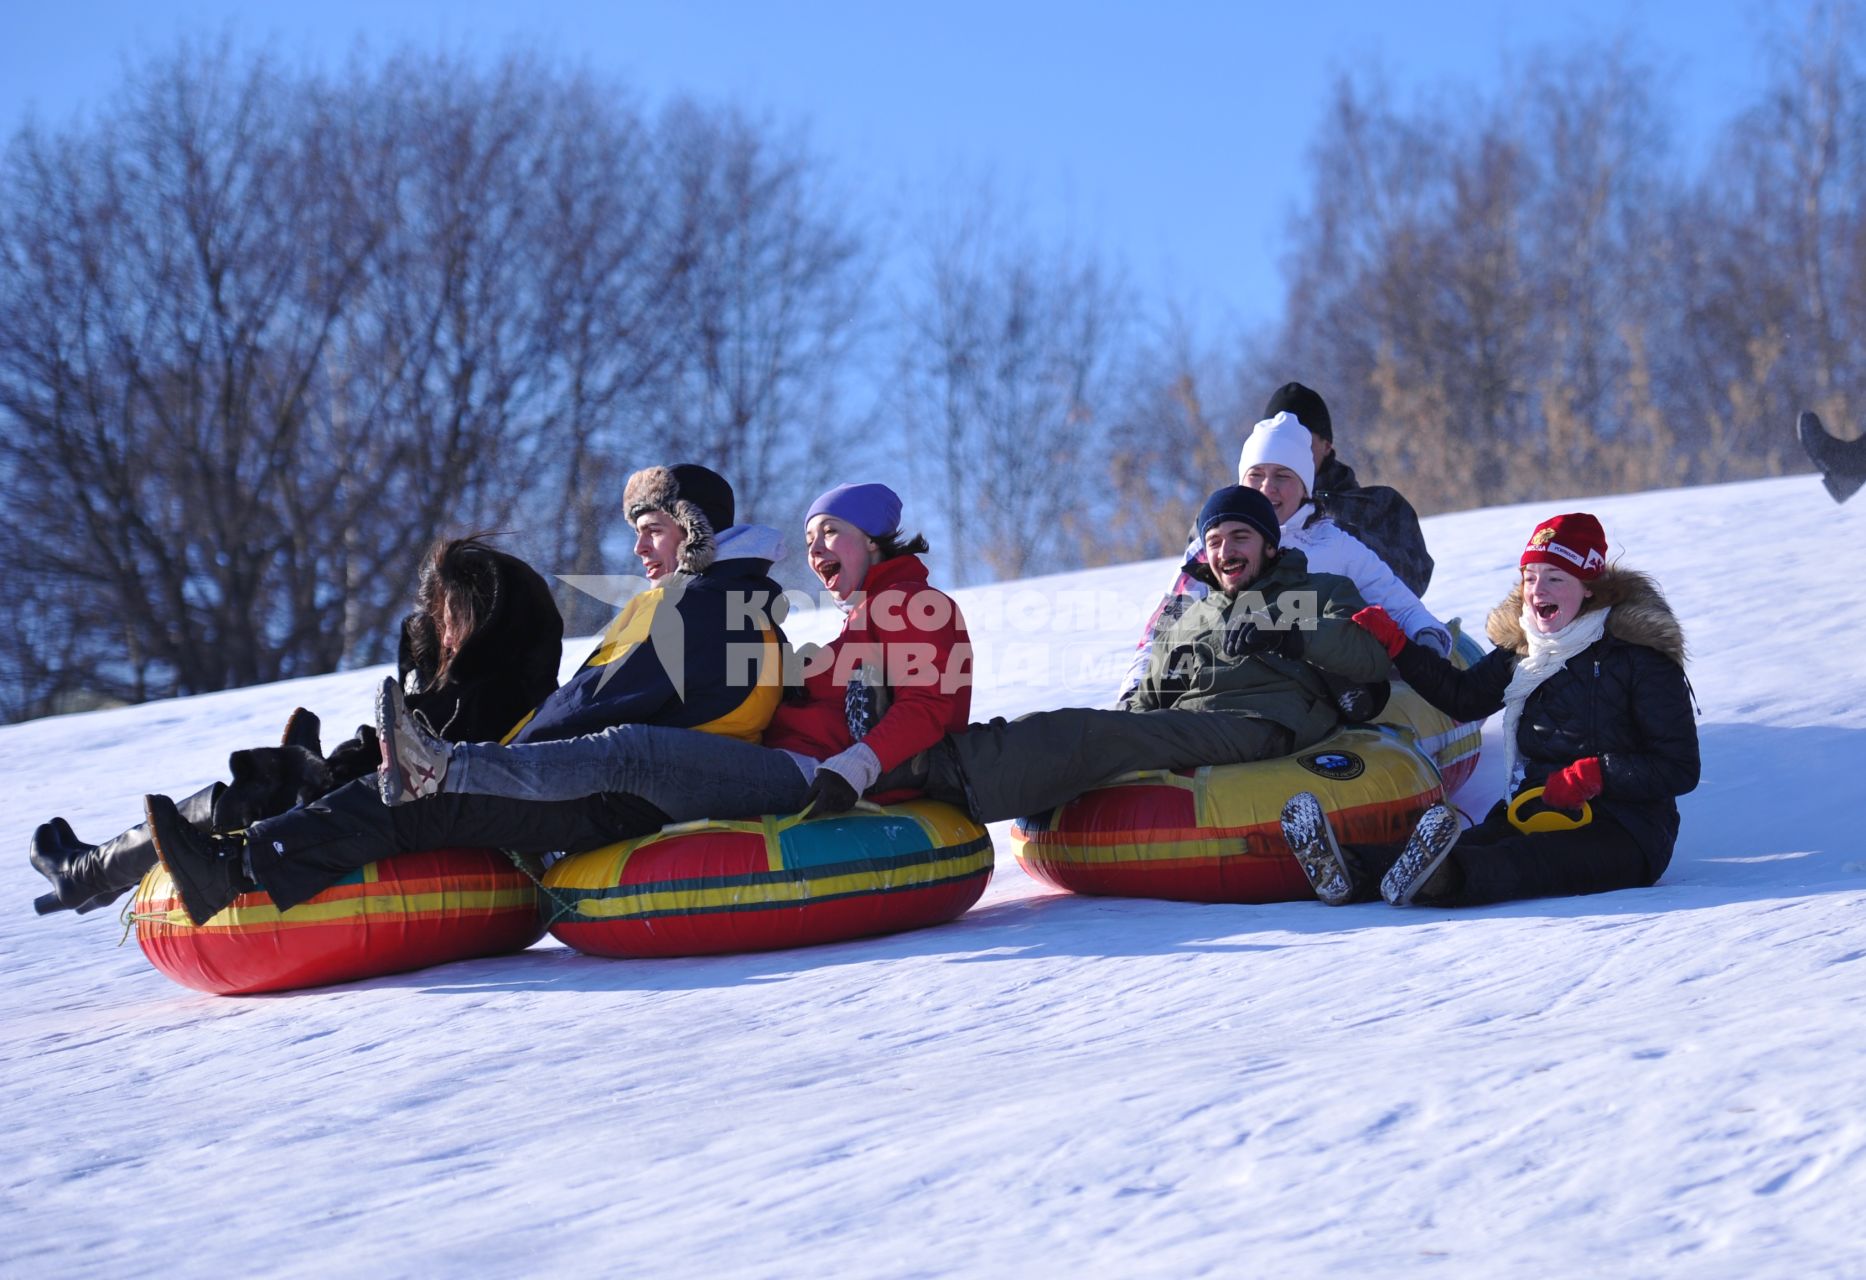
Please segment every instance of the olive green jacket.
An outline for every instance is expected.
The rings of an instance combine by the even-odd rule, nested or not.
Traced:
[[[1129,710],[1175,709],[1225,712],[1270,720],[1291,730],[1298,751],[1333,732],[1340,722],[1333,697],[1318,668],[1359,683],[1386,680],[1392,667],[1384,647],[1351,619],[1364,603],[1351,581],[1338,575],[1311,573],[1301,551],[1281,551],[1260,577],[1235,595],[1216,592],[1193,604],[1154,644],[1146,676],[1122,703]],[[1277,644],[1268,651],[1227,653],[1225,638],[1252,623],[1278,634]]]

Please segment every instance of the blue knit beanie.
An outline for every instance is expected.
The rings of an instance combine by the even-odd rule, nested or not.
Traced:
[[[1227,521],[1241,522],[1257,530],[1263,537],[1267,547],[1273,550],[1280,545],[1280,531],[1274,507],[1262,493],[1254,489],[1234,485],[1219,489],[1210,496],[1199,513],[1198,528],[1201,539],[1214,525]]]
[[[819,515],[829,515],[846,522],[872,538],[881,539],[898,533],[902,507],[900,497],[887,486],[879,483],[842,484],[824,493],[813,502],[806,515],[806,524]]]

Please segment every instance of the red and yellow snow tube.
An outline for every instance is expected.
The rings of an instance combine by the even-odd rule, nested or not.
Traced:
[[[979,900],[994,868],[992,847],[987,832],[949,805],[916,800],[884,809],[866,806],[843,816],[804,821],[791,814],[750,821],[703,821],[669,826],[655,835],[567,857],[547,871],[544,882],[554,917],[550,931],[566,945],[588,954],[617,957],[662,957],[789,948],[920,928],[954,919]]]
[[[1459,722],[1435,709],[1405,683],[1393,681],[1391,697],[1379,721],[1405,728],[1413,734],[1416,747],[1434,760],[1447,793],[1455,792],[1472,774],[1478,763],[1482,737],[1482,723]],[[1472,638],[1463,633],[1457,619],[1450,624],[1454,641],[1451,662],[1466,670],[1482,657],[1482,650]]]
[[[1435,767],[1395,729],[1346,728],[1310,750],[1277,759],[1177,773],[1147,772],[1089,791],[1050,813],[1020,820],[1012,827],[1019,862],[1028,874],[1059,888],[1084,894],[1218,902],[1266,903],[1311,898],[1312,891],[1282,836],[1279,821],[1282,805],[1297,791],[1317,794],[1342,844],[1402,842],[1425,809],[1445,794]]]
[[[347,982],[454,961],[519,951],[537,941],[545,931],[536,883],[499,851],[480,849],[449,849],[400,855],[369,866],[289,911],[281,912],[263,892],[248,893],[200,927],[190,922],[166,872],[159,864],[142,880],[132,912],[139,945],[157,969],[182,985],[213,994],[251,994]]]

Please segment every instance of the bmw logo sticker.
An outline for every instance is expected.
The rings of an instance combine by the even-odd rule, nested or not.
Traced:
[[[1334,781],[1347,781],[1358,777],[1366,770],[1363,760],[1352,752],[1335,750],[1314,752],[1297,757],[1297,763],[1311,772]]]

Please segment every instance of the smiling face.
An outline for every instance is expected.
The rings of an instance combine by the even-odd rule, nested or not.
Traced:
[[[1532,563],[1521,568],[1525,616],[1529,624],[1540,634],[1551,635],[1561,631],[1578,616],[1583,604],[1593,593],[1582,580],[1563,570],[1548,564]]]
[[[806,525],[806,543],[810,567],[837,600],[846,600],[863,585],[869,570],[879,558],[879,547],[866,533],[845,521],[831,515],[817,515]]]
[[[1253,527],[1240,521],[1223,521],[1212,526],[1204,536],[1207,562],[1222,591],[1232,595],[1261,575],[1267,561],[1267,547],[1264,537]]]
[[[1301,477],[1288,467],[1273,463],[1255,463],[1246,469],[1241,479],[1243,485],[1261,492],[1269,499],[1276,513],[1279,524],[1286,524],[1295,514],[1307,497],[1307,490]]]
[[[679,553],[686,540],[686,530],[664,511],[647,511],[634,522],[637,535],[634,552],[641,559],[644,573],[653,583],[678,570]]]

